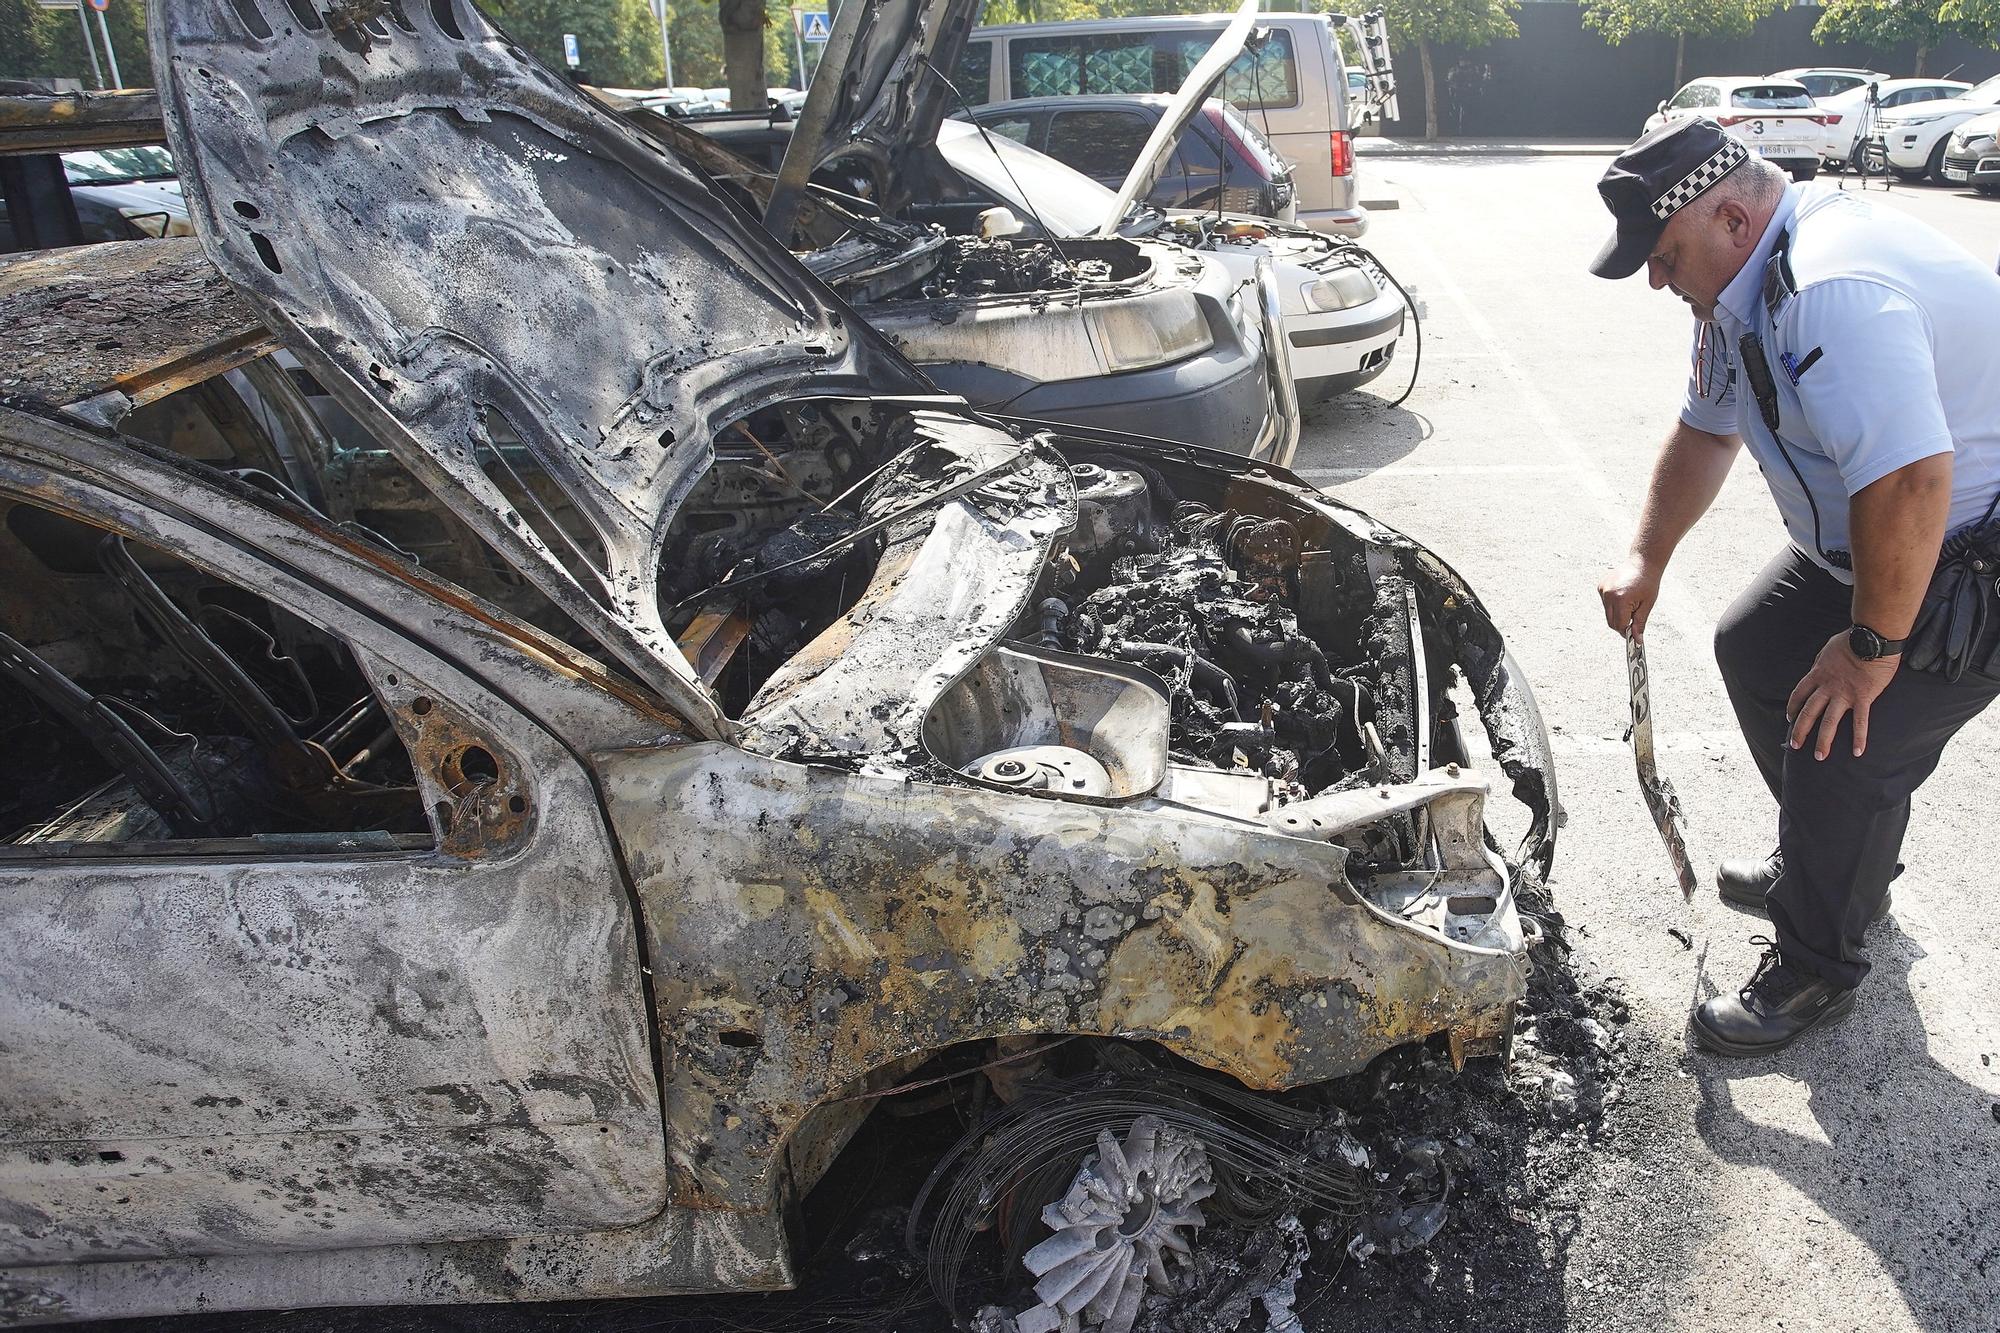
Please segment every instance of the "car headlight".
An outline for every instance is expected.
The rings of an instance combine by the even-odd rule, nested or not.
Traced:
[[[1954,141],[1961,149],[1971,152],[1983,153],[1993,150],[1996,144],[2000,144],[2000,136],[1992,132],[1983,132],[1969,136],[1957,136]]]
[[[1379,291],[1373,279],[1361,268],[1348,265],[1303,287],[1303,297],[1308,308],[1321,313],[1355,308],[1375,299]]]
[[[1179,293],[1184,299],[1152,304],[1141,310],[1127,301],[1100,308],[1086,307],[1086,317],[1095,342],[1110,372],[1134,370],[1172,363],[1207,350],[1214,344],[1208,324],[1192,292]]]
[[[1924,125],[1940,119],[1942,113],[1935,114],[1896,118],[1884,122],[1885,126],[1892,128],[1905,129]]]

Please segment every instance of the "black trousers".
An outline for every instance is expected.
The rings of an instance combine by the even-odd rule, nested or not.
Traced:
[[[1934,771],[1946,742],[2000,692],[2000,683],[1968,673],[1955,684],[1936,674],[1900,669],[1870,709],[1868,748],[1859,759],[1852,755],[1852,719],[1843,720],[1828,758],[1815,760],[1811,741],[1799,751],[1787,748],[1786,701],[1829,638],[1851,624],[1851,590],[1793,546],[1773,559],[1718,623],[1715,644],[1723,679],[1758,770],[1780,806],[1779,841],[1785,871],[1766,897],[1779,947],[1786,964],[1847,988],[1858,984],[1869,968],[1860,952],[1863,935],[1893,876],[1910,813],[1912,792]]]

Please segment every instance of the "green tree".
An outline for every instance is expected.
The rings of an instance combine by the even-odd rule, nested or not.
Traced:
[[[718,0],[725,70],[732,108],[747,108],[762,105],[767,86],[768,36],[773,24],[767,3],[763,0]]]
[[[1966,30],[1974,35],[1974,39],[1988,46],[2000,47],[2000,0],[1946,0],[1941,9],[1941,15],[1950,22],[1966,24]]]
[[[650,88],[663,82],[663,58],[656,19],[645,0],[475,0],[516,42],[558,72],[566,67],[562,38],[565,33],[576,35],[583,71],[600,86]]]
[[[1881,51],[1908,44],[1916,48],[1910,75],[1923,76],[1928,55],[1948,38],[1956,36],[1982,42],[1992,42],[1994,24],[1957,10],[1947,16],[1948,0],[1828,0],[1812,36],[1818,43],[1855,42]]]
[[[1611,45],[1619,45],[1638,33],[1668,34],[1676,37],[1675,90],[1685,81],[1685,50],[1688,36],[1733,36],[1747,34],[1762,18],[1787,4],[1788,0],[1584,0],[1583,23],[1599,31]]]
[[[76,79],[86,90],[112,86],[110,65],[104,53],[97,16],[86,8],[92,44],[97,48],[102,84],[94,74],[75,12],[43,10],[32,0],[0,0],[0,79]],[[147,38],[145,9],[141,0],[111,0],[104,16],[124,86],[149,87],[153,82]]]
[[[1518,0],[1384,0],[1382,7],[1392,34],[1406,49],[1413,45],[1418,53],[1422,77],[1425,114],[1425,138],[1436,139],[1438,123],[1433,47],[1439,45],[1474,48],[1519,35],[1513,16],[1518,8]]]

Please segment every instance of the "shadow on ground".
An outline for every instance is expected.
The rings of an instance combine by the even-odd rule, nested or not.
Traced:
[[[1774,1058],[1727,1061],[1705,1056],[1691,1061],[1701,1094],[1696,1128],[1718,1160],[1773,1171],[1875,1252],[1919,1326],[1938,1331],[1993,1327],[1993,1294],[2000,1281],[2000,1102],[1932,1059],[1924,1021],[1912,995],[1911,969],[1927,955],[1919,943],[1890,923],[1870,938],[1873,969],[1863,985],[1854,1017],[1835,1030],[1807,1037],[1790,1051]],[[1821,1139],[1752,1120],[1736,1102],[1737,1082],[1782,1073],[1805,1085],[1807,1114]]]
[[[1300,446],[1292,466],[1295,471],[1314,472],[1328,469],[1340,474],[1335,477],[1312,477],[1318,483],[1358,479],[1403,460],[1434,434],[1429,418],[1406,407],[1389,405],[1391,397],[1401,392],[1408,369],[1393,367],[1383,378],[1391,380],[1386,397],[1369,389],[1343,395],[1304,410]]]

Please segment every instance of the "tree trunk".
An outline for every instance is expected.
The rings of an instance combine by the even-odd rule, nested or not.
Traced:
[[[1419,40],[1418,46],[1424,89],[1425,117],[1425,139],[1434,141],[1438,136],[1438,123],[1435,81],[1431,49],[1427,41]]]
[[[1916,49],[1911,73],[1911,77],[1921,77],[1925,75],[1927,58],[1931,51],[1931,47],[1927,44],[1920,43]]]
[[[759,110],[765,107],[769,95],[765,64],[765,30],[767,18],[763,0],[719,0],[719,17],[723,35],[723,62],[733,110]]]
[[[1677,34],[1676,49],[1676,61],[1673,86],[1677,92],[1684,84],[1685,80],[1684,71],[1685,67],[1686,33]]]

